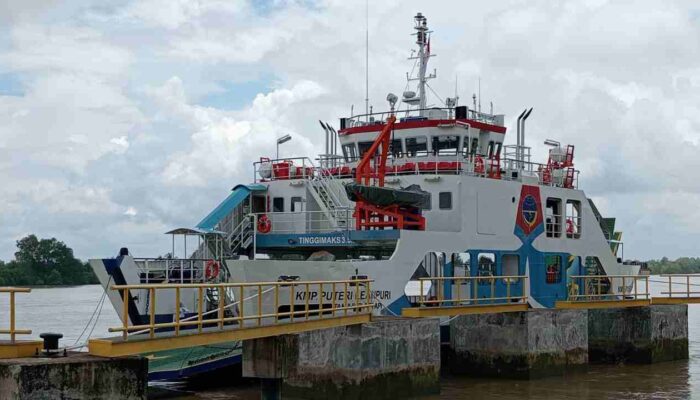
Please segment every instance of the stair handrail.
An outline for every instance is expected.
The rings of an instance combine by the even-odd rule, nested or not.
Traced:
[[[316,166],[310,158],[304,157],[304,162],[308,161],[313,168],[314,173],[313,180],[324,186],[324,188],[330,197],[334,204],[333,203],[334,208],[338,208],[349,207],[349,204],[345,204],[337,194],[341,191],[343,187],[342,183],[337,180],[331,173],[324,173],[324,169],[316,167]]]
[[[241,246],[248,237],[248,233],[252,233],[252,226],[251,213],[243,217],[241,221],[228,235],[226,239],[229,251],[234,250],[231,247],[232,242],[236,236],[239,239],[238,246]],[[251,229],[246,229],[247,227]]]

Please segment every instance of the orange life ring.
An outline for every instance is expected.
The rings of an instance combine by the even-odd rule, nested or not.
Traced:
[[[485,171],[484,166],[484,161],[482,157],[477,155],[475,158],[474,163],[474,172],[478,174],[484,174]]]
[[[567,234],[571,234],[570,235],[574,233],[574,224],[572,219],[570,218],[568,218],[566,222],[566,230]]]
[[[258,225],[257,223],[258,232],[263,233],[268,233],[271,231],[272,225],[270,220],[267,215],[263,214],[258,219]]]
[[[218,277],[220,270],[220,265],[218,261],[212,260],[208,260],[205,266],[205,275],[206,279],[213,279],[217,277]]]

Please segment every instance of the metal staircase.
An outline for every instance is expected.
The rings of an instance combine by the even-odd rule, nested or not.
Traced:
[[[254,238],[254,224],[253,217],[249,215],[243,218],[239,224],[227,235],[225,242],[226,243],[225,250],[225,255],[228,257],[239,255],[249,249],[253,242]]]
[[[329,174],[325,174],[320,170],[316,169],[317,173],[314,178],[306,181],[306,185],[307,189],[318,205],[330,224],[335,227],[342,228],[348,228],[352,220],[351,202],[347,197],[343,183]]]

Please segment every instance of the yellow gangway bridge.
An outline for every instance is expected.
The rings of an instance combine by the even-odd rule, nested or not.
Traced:
[[[108,329],[121,336],[88,340],[88,350],[94,356],[115,357],[203,345],[283,335],[370,322],[375,305],[371,289],[372,279],[353,279],[329,281],[303,281],[183,284],[165,283],[111,286],[110,290],[121,291],[121,299],[129,299],[132,289],[148,295],[148,324],[130,325],[128,302],[124,301],[121,309],[123,325]],[[507,276],[455,277],[421,278],[419,294],[412,301],[415,306],[402,309],[402,316],[418,318],[525,311],[529,309],[527,291],[527,275]],[[700,274],[663,275],[655,284],[665,287],[653,297],[650,290],[650,278],[658,277],[621,275],[572,276],[567,300],[556,302],[556,308],[606,308],[637,307],[661,304],[681,304],[700,303]],[[0,329],[0,334],[8,334],[11,339],[0,341],[0,358],[12,358],[33,356],[40,350],[42,342],[34,340],[18,340],[17,335],[31,335],[31,330],[15,327],[15,294],[31,292],[29,288],[0,288],[0,294],[10,293],[10,329]],[[183,318],[175,311],[173,322],[155,322],[158,293],[165,291],[174,292],[174,305],[179,305],[182,290],[194,290],[198,298],[199,308],[194,315]],[[217,309],[207,311],[202,308],[204,293],[213,289],[222,294]],[[333,293],[331,301],[321,299],[323,292]],[[236,298],[227,303],[226,298]],[[322,294],[314,297],[310,293]]]

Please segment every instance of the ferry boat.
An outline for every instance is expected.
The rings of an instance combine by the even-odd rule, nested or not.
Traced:
[[[122,294],[107,288],[113,284],[231,282],[260,282],[298,280],[343,280],[370,277],[377,315],[400,315],[402,308],[415,305],[417,279],[428,277],[478,276],[528,276],[507,285],[526,294],[530,308],[553,307],[556,300],[566,300],[573,275],[637,275],[640,265],[624,264],[618,254],[622,249],[621,233],[614,230],[615,219],[602,216],[591,199],[578,187],[579,172],[574,165],[574,147],[548,139],[549,159],[534,162],[525,141],[525,124],[533,109],[523,111],[517,119],[515,144],[505,145],[506,128],[504,115],[482,112],[475,96],[472,106],[459,105],[457,97],[446,99],[444,107],[428,106],[428,81],[437,75],[427,73],[432,35],[426,17],[419,13],[414,18],[415,49],[410,57],[416,73],[408,76],[407,89],[399,96],[388,94],[388,111],[341,117],[338,128],[320,121],[326,137],[325,152],[313,160],[305,157],[272,159],[263,157],[253,163],[254,181],[234,186],[221,203],[193,227],[178,228],[166,233],[173,235],[173,248],[165,258],[135,258],[124,248],[117,257],[89,261],[116,310],[122,310]],[[241,354],[240,342],[149,354],[151,379],[175,379],[239,363]],[[157,301],[156,322],[172,322],[178,312],[185,319],[199,308],[197,296],[184,289],[179,310],[167,299]],[[129,299],[129,322],[136,325],[148,320],[148,294],[133,290]],[[221,296],[215,291],[206,291],[202,307],[216,311]],[[622,296],[630,288],[608,283],[610,292]],[[506,290],[506,279],[498,279],[490,290],[500,293]],[[183,239],[181,258],[176,258],[176,235]],[[462,291],[480,296],[481,289],[466,287]],[[235,300],[235,294],[226,292],[227,304]]]

